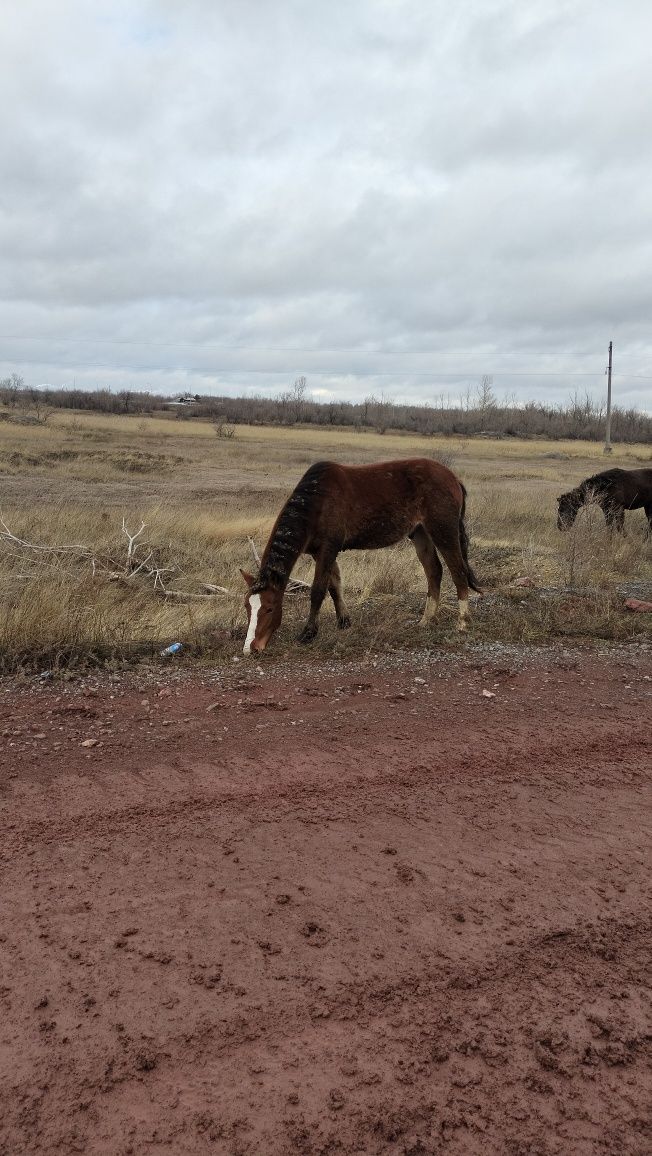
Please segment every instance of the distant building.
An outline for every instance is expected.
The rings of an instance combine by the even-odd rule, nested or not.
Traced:
[[[168,402],[165,408],[174,407],[188,407],[196,404],[200,400],[199,395],[193,395],[186,393],[187,394],[182,394]]]

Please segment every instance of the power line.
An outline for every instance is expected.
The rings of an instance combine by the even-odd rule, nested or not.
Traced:
[[[170,366],[147,364],[121,364],[93,361],[89,368],[108,371],[131,372],[168,373],[180,372],[210,375],[261,375],[286,377],[297,371],[295,367],[285,369],[187,365],[182,364]],[[388,377],[417,377],[435,380],[462,380],[481,377],[487,370],[487,366],[481,370],[473,369],[462,372],[428,370],[420,371],[409,369],[386,371],[375,370],[335,369],[321,370],[310,368],[307,372],[314,377]],[[595,379],[603,374],[599,371],[592,372],[580,371],[505,371],[490,367],[490,372],[497,378],[584,378]],[[79,369],[79,362],[64,362],[48,359],[47,365],[59,369]],[[652,376],[613,374],[614,378],[652,381]]]
[[[361,356],[424,357],[455,358],[468,357],[468,353],[425,349],[395,350],[378,348],[259,346],[190,341],[163,342],[140,339],[128,339],[95,337],[0,334],[0,340],[7,340],[104,345],[139,346],[150,348],[196,348],[200,343],[202,348],[226,351],[257,353],[342,354]],[[581,371],[513,371],[493,370],[503,376],[593,376],[593,372]],[[559,357],[577,358],[577,354],[562,351],[555,354],[541,351],[528,351],[525,356],[542,358]],[[231,369],[216,368],[212,372],[235,372],[250,373],[273,372],[294,372],[290,370]],[[480,356],[504,358],[524,356],[522,352],[514,350],[499,351]],[[641,380],[652,380],[652,375],[642,375],[634,373],[620,373],[615,376]],[[375,376],[390,375],[383,371],[349,371],[357,375],[371,374]],[[410,371],[413,376],[434,376],[434,371]],[[461,375],[477,376],[478,372],[485,373],[486,368],[481,371],[470,370]],[[124,368],[101,362],[96,364],[101,368]],[[131,368],[158,369],[163,367],[127,366]],[[309,372],[324,375],[334,371],[321,371],[312,370]],[[440,376],[459,376],[444,371],[440,371]],[[49,362],[54,365],[66,367],[64,363]],[[600,373],[600,369],[596,368],[595,373]]]
[[[167,366],[144,364],[118,365],[111,363],[93,361],[89,368],[127,372],[188,372],[212,375],[222,374],[286,376],[296,372],[296,368],[284,369],[181,365]],[[339,369],[321,370],[309,369],[310,375],[320,377],[419,377],[444,380],[453,379],[461,380],[480,377],[486,372],[486,368],[482,370],[468,370],[464,372],[399,370],[390,371]],[[491,371],[495,377],[530,377],[595,378],[600,376],[599,372],[503,371],[495,369]],[[79,362],[60,362],[48,360],[47,365],[62,369],[79,368]]]
[[[274,352],[311,353],[342,353],[358,355],[371,355],[404,357],[409,356],[467,357],[469,353],[426,349],[398,350],[379,348],[266,346],[260,346],[181,339],[173,342],[155,341],[144,339],[126,339],[96,336],[92,337],[16,334],[0,334],[0,340],[34,341],[59,343],[64,342],[89,344],[138,345],[156,348],[200,347],[212,349],[267,353]],[[571,352],[529,351],[525,356],[547,358],[552,356],[571,357],[576,358],[577,354]],[[523,352],[516,350],[508,350],[500,352],[487,352],[486,357],[504,357],[523,356]]]

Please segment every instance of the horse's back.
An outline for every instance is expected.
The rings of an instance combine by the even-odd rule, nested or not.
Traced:
[[[344,465],[333,462],[317,463],[329,480],[363,486],[370,484],[399,485],[407,483],[440,486],[447,489],[462,486],[454,473],[444,464],[429,458],[392,459],[383,462],[359,465]]]
[[[582,486],[584,490],[592,490],[597,494],[607,497],[627,508],[637,508],[652,501],[652,469],[644,469],[627,470],[616,467],[586,479]]]

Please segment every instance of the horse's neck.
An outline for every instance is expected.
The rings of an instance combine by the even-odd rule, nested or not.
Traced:
[[[274,584],[284,590],[292,571],[305,545],[304,535],[297,533],[297,528],[285,521],[281,515],[273,529],[261,559],[260,573],[262,580],[271,574],[274,580]]]

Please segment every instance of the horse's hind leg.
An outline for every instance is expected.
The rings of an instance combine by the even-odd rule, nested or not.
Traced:
[[[315,560],[315,572],[310,594],[310,609],[308,619],[298,638],[299,642],[304,643],[312,641],[318,633],[318,615],[330,584],[332,569],[335,562],[337,552],[325,547],[314,554]]]
[[[652,500],[644,504],[644,511],[647,518],[648,524],[648,535],[652,536]]]
[[[436,540],[436,544],[450,572],[457,591],[459,613],[458,630],[466,630],[469,617],[469,587],[466,566],[459,541],[452,543],[448,540],[444,541],[440,538]]]
[[[434,620],[438,611],[443,568],[439,558],[433,541],[430,535],[423,526],[419,524],[410,536],[425,573],[428,585],[426,602],[420,625],[425,626]]]
[[[338,628],[345,629],[351,626],[351,620],[345,603],[342,596],[342,586],[340,569],[337,562],[334,563],[331,569],[329,580],[328,590],[333,602],[337,618]]]

